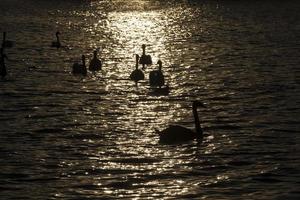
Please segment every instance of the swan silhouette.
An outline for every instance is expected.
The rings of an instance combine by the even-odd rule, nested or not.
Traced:
[[[7,60],[7,57],[4,53],[4,49],[2,48],[0,48],[0,74],[2,78],[3,79],[7,74],[7,70],[5,64],[5,57]]]
[[[139,64],[142,64],[144,70],[146,64],[147,65],[151,65],[152,63],[152,59],[150,55],[146,55],[146,50],[145,52],[146,46],[144,43],[142,46],[143,52],[139,60]]]
[[[102,64],[101,59],[100,61],[97,57],[97,52],[96,49],[93,53],[94,56],[92,60],[90,61],[89,68],[90,71],[97,71],[101,70],[102,66]]]
[[[197,109],[199,106],[204,107],[204,104],[199,101],[193,101],[192,107],[196,132],[182,126],[176,125],[169,126],[169,127],[161,131],[156,131],[159,135],[159,142],[163,144],[173,144],[187,142],[196,139],[201,142],[203,137],[203,132],[200,125]]]
[[[133,81],[137,82],[136,83],[136,85],[138,81],[143,80],[144,80],[144,74],[142,70],[138,69],[139,61],[139,56],[140,55],[136,54],[136,69],[133,71],[132,72],[130,75],[130,79]]]
[[[73,64],[72,71],[73,74],[83,75],[87,75],[87,69],[85,63],[85,57],[86,56],[82,55],[82,64],[76,63]]]
[[[60,40],[59,37],[60,33],[58,30],[56,33],[56,41],[53,41],[51,45],[51,47],[53,47],[60,48],[61,46]]]
[[[14,42],[9,40],[6,40],[6,32],[3,32],[2,49],[3,47],[3,49],[6,48],[10,48],[14,46]]]
[[[164,77],[164,76],[161,70],[162,68],[162,62],[160,59],[157,64],[159,65],[159,69],[157,70],[151,71],[149,75],[149,80],[150,86],[154,87],[158,87],[160,88],[165,84]]]

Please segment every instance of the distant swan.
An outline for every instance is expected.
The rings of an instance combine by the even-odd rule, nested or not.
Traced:
[[[82,55],[82,64],[76,63],[73,64],[73,68],[72,73],[75,74],[87,75],[87,69],[85,63],[85,57],[86,56]]]
[[[5,64],[5,57],[7,60],[7,57],[4,53],[4,49],[2,48],[0,48],[0,74],[3,79],[7,74],[7,70]]]
[[[159,65],[159,69],[157,70],[151,71],[149,75],[149,80],[150,86],[155,87],[161,87],[165,84],[164,77],[164,76],[161,70],[162,68],[162,62],[160,59],[157,64]]]
[[[6,32],[3,32],[2,49],[3,47],[3,49],[6,48],[10,48],[14,46],[14,42],[9,40],[6,40]]]
[[[201,128],[197,111],[197,107],[202,106],[200,107],[204,107],[204,106],[201,102],[197,101],[193,101],[192,107],[195,123],[196,132],[184,127],[176,125],[174,126],[170,126],[164,130],[162,131],[157,131],[159,135],[160,139],[160,143],[169,144],[180,143],[185,142],[196,139],[200,141],[202,140],[203,136],[203,132]]]
[[[51,47],[53,47],[60,48],[61,46],[60,40],[59,37],[60,33],[58,30],[56,33],[56,41],[53,41],[51,45]]]
[[[144,43],[142,46],[143,52],[140,58],[139,63],[140,64],[142,64],[144,70],[145,66],[146,65],[151,65],[152,63],[152,59],[150,55],[146,55],[146,51],[145,50],[146,46]]]
[[[130,78],[131,80],[136,82],[136,83],[141,80],[144,80],[144,74],[142,70],[138,69],[139,61],[139,55],[136,54],[136,69],[133,71],[132,72],[130,75]]]
[[[93,58],[90,62],[89,69],[91,71],[97,71],[101,70],[102,66],[102,64],[101,59],[100,61],[97,57],[97,52],[96,49],[93,53],[94,57]]]

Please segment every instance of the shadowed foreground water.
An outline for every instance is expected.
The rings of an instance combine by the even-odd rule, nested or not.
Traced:
[[[299,84],[300,76],[300,24],[299,3],[292,1],[282,3],[275,1],[252,2],[216,1],[142,1],[65,1],[0,0],[0,31],[7,31],[7,38],[17,42],[12,49],[6,49],[8,76],[0,82],[0,199],[7,199],[192,199],[298,199],[300,178],[299,138],[300,96]],[[128,78],[135,65],[135,53],[141,54],[144,42],[155,64],[161,58],[166,81],[171,87],[170,95],[165,96],[149,95],[148,74],[158,66],[151,65],[144,71],[147,78],[136,87]],[[161,130],[174,123],[194,128],[190,101],[200,99],[207,107],[199,109],[199,113],[205,135],[203,143],[192,142],[178,145],[160,145],[155,129]],[[86,77],[74,76],[70,73],[72,64],[85,54],[89,61],[95,48],[101,48],[100,56],[104,64],[101,72],[93,74],[89,72]],[[63,48],[58,49],[50,47],[59,29]]]

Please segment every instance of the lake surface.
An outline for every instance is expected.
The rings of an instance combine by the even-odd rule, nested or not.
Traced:
[[[0,84],[0,199],[206,199],[210,200],[255,199],[273,200],[278,199],[300,199],[300,86],[300,3],[296,1],[204,1],[112,0],[92,1],[0,0],[0,31],[6,31],[8,40],[15,40],[15,47],[6,50],[8,75]],[[170,124],[178,124],[194,129],[191,105],[192,100],[199,100],[205,104],[205,108],[200,108],[199,113],[204,133],[204,141],[200,144],[195,141],[186,144],[161,145],[155,129],[162,130]],[[88,64],[95,48],[99,48],[104,70],[94,74],[90,72],[86,77],[72,75],[71,66],[80,60],[82,54],[86,55]],[[163,63],[163,73],[171,89],[169,95],[154,95],[149,92],[148,76],[150,71],[157,68],[156,62],[161,59]],[[147,44],[146,52],[151,55],[154,63],[144,70],[146,78],[136,86],[128,77],[135,66],[135,54],[142,54],[141,44]],[[60,37],[63,47],[59,49],[49,47],[58,29],[61,33]]]

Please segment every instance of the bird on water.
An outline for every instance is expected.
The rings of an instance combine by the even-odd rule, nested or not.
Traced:
[[[159,65],[159,69],[157,70],[151,71],[149,75],[149,82],[150,86],[155,87],[162,87],[165,83],[164,76],[161,69],[162,69],[162,61],[160,60],[156,63]]]
[[[72,72],[73,74],[82,75],[87,75],[87,70],[85,62],[85,57],[86,56],[82,55],[82,64],[76,63],[73,64],[72,68]]]
[[[90,61],[89,68],[90,71],[98,71],[102,69],[102,64],[101,60],[97,58],[97,51],[96,49],[93,53],[93,59]]]
[[[194,118],[195,127],[195,131],[192,130],[182,126],[176,125],[172,125],[165,129],[161,131],[156,131],[159,135],[159,142],[163,144],[171,144],[182,143],[190,141],[196,139],[201,142],[203,138],[203,132],[201,127],[197,110],[198,107],[204,107],[204,104],[199,101],[193,101],[192,105],[192,109]]]
[[[5,59],[7,59],[7,57],[4,53],[4,49],[2,48],[0,48],[0,75],[2,78],[3,79],[7,74],[7,70],[5,64]]]
[[[152,59],[150,55],[146,55],[146,46],[144,43],[142,46],[143,52],[139,60],[139,64],[142,64],[144,70],[145,66],[146,65],[152,65]]]
[[[55,35],[56,35],[56,41],[53,41],[51,45],[51,47],[53,47],[60,48],[61,46],[60,40],[59,37],[60,33],[58,30]]]
[[[144,74],[142,70],[138,69],[139,61],[139,56],[140,55],[136,54],[136,67],[135,65],[136,69],[130,74],[130,79],[133,81],[135,81],[136,85],[138,81],[143,80],[144,80]]]
[[[14,42],[9,40],[6,40],[6,32],[3,32],[2,48],[2,49],[6,48],[10,48],[14,46]]]

